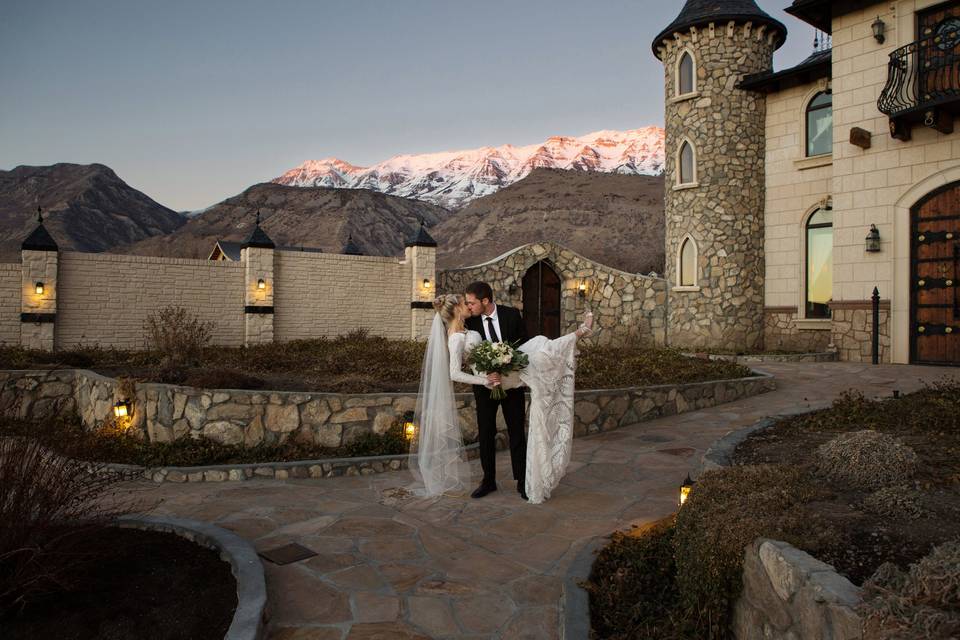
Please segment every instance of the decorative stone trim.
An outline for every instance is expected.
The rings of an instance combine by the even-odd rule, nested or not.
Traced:
[[[727,361],[745,365],[761,363],[806,362],[832,362],[838,360],[838,354],[833,351],[789,354],[744,354],[740,355],[728,354],[705,354],[708,359],[718,361]],[[699,354],[688,354],[694,356]]]
[[[841,301],[832,301],[827,303],[831,310],[872,310],[872,300],[843,300]],[[891,302],[888,298],[887,300],[880,300],[879,307],[881,311],[889,311],[891,307]]]
[[[244,308],[244,314],[274,314],[274,306],[264,306],[246,305]]]
[[[676,96],[668,99],[668,104],[673,104],[699,98],[701,95],[700,91],[696,91]]]
[[[411,301],[410,305],[412,309],[433,309],[433,303],[429,301]]]
[[[794,167],[798,170],[805,170],[819,167],[832,165],[832,153],[807,157],[796,159],[794,161]]]
[[[680,293],[689,292],[698,292],[702,289],[696,285],[679,285],[672,287],[671,291]]]
[[[675,184],[671,187],[673,191],[677,191],[696,188],[700,186],[700,182],[693,182],[689,183]]]
[[[230,626],[224,640],[259,640],[265,637],[265,613],[267,598],[263,567],[254,548],[239,536],[222,528],[203,522],[169,517],[147,516],[122,516],[117,520],[120,527],[173,533],[197,544],[219,552],[222,559],[229,563],[237,585],[237,606]]]
[[[56,323],[56,313],[20,313],[20,321],[26,323]]]

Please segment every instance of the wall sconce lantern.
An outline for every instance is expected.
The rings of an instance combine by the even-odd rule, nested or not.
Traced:
[[[430,289],[431,287],[431,283],[430,279],[426,278],[424,279],[423,280],[423,288],[426,289]]]
[[[130,400],[126,399],[120,400],[114,405],[114,415],[119,418],[120,417],[126,417],[132,415],[132,406]]]
[[[407,440],[413,440],[417,431],[416,425],[413,421],[414,413],[409,411],[404,413],[403,418],[403,429],[404,435]]]
[[[41,295],[44,293],[44,283],[42,282],[36,282],[35,289],[36,294]]]
[[[871,228],[866,238],[866,252],[879,252],[881,249],[881,241],[879,232],[875,224],[871,224]]]
[[[262,279],[258,279],[257,284],[257,288],[261,290],[265,289],[265,280],[261,278]]]
[[[877,19],[871,24],[873,36],[879,45],[885,43],[885,24],[878,15]]]
[[[679,506],[682,507],[687,500],[690,494],[695,483],[690,477],[689,472],[684,481],[680,487],[679,500]]]
[[[517,284],[512,282],[509,286],[508,288],[508,292],[511,296],[516,294],[519,290],[519,288]]]
[[[587,285],[585,280],[580,280],[578,286],[578,296],[582,298],[586,296]]]

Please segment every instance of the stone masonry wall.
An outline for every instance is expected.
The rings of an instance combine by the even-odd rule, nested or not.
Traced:
[[[373,334],[396,339],[409,339],[411,335],[411,280],[410,265],[397,258],[386,257],[276,251],[274,332],[276,341],[284,341],[337,335],[361,328],[367,329]]]
[[[804,327],[802,323],[798,323],[798,314],[795,308],[791,310],[777,311],[765,310],[764,339],[764,349],[770,351],[794,351],[811,353],[826,351],[831,343],[830,321],[826,320],[822,323],[826,330],[809,328]]]
[[[699,256],[696,288],[680,288],[670,299],[671,343],[680,346],[751,350],[761,347],[763,335],[764,257],[764,232],[763,228],[765,99],[761,94],[739,90],[735,86],[745,75],[771,69],[774,46],[771,33],[733,22],[717,24],[685,33],[660,50],[664,66],[667,104],[665,109],[666,149],[665,176],[666,250],[667,275],[671,283],[679,283],[676,260],[681,241],[689,234],[695,240]],[[696,60],[696,93],[678,98],[674,80],[677,59],[689,48]],[[696,168],[694,184],[679,186],[677,153],[686,139],[695,147]]]
[[[745,550],[743,572],[743,590],[734,608],[733,635],[738,640],[758,640],[814,638],[826,640],[853,640],[861,638],[861,621],[855,610],[861,601],[861,590],[835,571],[833,567],[818,560],[784,542],[759,538]]]
[[[244,297],[244,264],[231,262],[72,252],[61,252],[59,256],[57,312],[55,343],[57,348],[97,344],[129,349],[140,349],[146,346],[143,323],[150,314],[168,306],[182,306],[202,319],[216,322],[213,343],[232,346],[242,345],[244,333],[243,303]]]
[[[666,294],[663,281],[606,267],[554,243],[536,243],[523,246],[493,261],[467,268],[438,272],[438,292],[443,293],[462,293],[468,284],[477,280],[488,282],[494,290],[495,300],[523,310],[522,280],[527,270],[542,260],[547,261],[561,278],[561,334],[576,330],[588,305],[594,313],[597,325],[602,329],[595,340],[602,343],[640,342],[650,344],[664,344],[664,314]],[[577,294],[580,280],[586,281],[587,288],[583,299]]]
[[[21,265],[14,263],[1,263],[0,268],[0,344],[14,346],[20,344],[20,309],[21,287]]]
[[[366,433],[384,433],[396,418],[415,408],[416,394],[342,394],[200,389],[151,383],[136,385],[131,428],[138,430],[148,441],[165,442],[184,435],[203,436],[225,443],[250,445],[283,442],[292,437],[334,449]],[[574,433],[579,436],[614,429],[646,420],[697,410],[772,390],[775,384],[770,376],[760,375],[744,379],[611,390],[576,391]],[[85,425],[92,428],[104,424],[118,398],[116,380],[83,370],[23,371],[0,371],[0,415],[41,420],[61,413],[76,411]],[[462,393],[455,396],[465,441],[476,440],[477,430],[473,393]],[[500,422],[499,429],[505,433],[505,425]],[[506,434],[498,436],[504,442]]]
[[[861,308],[845,307],[835,308],[832,304],[832,340],[838,351],[841,360],[855,362],[872,362],[872,309],[865,304]],[[881,302],[879,325],[880,362],[887,363],[891,362],[890,317],[890,303]]]

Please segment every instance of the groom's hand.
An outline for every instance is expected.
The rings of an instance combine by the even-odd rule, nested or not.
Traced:
[[[501,375],[498,373],[491,373],[487,375],[487,381],[490,386],[496,386],[501,384]]]

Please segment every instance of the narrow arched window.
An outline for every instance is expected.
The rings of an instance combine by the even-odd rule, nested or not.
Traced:
[[[679,282],[680,286],[696,286],[697,279],[696,274],[697,264],[696,247],[692,238],[685,238],[681,244],[679,255]]]
[[[679,184],[689,184],[695,182],[695,164],[694,151],[691,143],[684,141],[681,146],[679,156]]]
[[[806,283],[805,302],[807,318],[830,318],[829,303],[832,299],[832,255],[833,251],[832,210],[819,209],[810,216],[806,226]]]
[[[688,52],[684,52],[679,60],[678,69],[678,95],[683,95],[691,93],[695,91],[694,76],[694,63],[692,55]]]
[[[807,156],[816,156],[832,152],[832,96],[829,90],[816,94],[806,107],[806,150]]]

